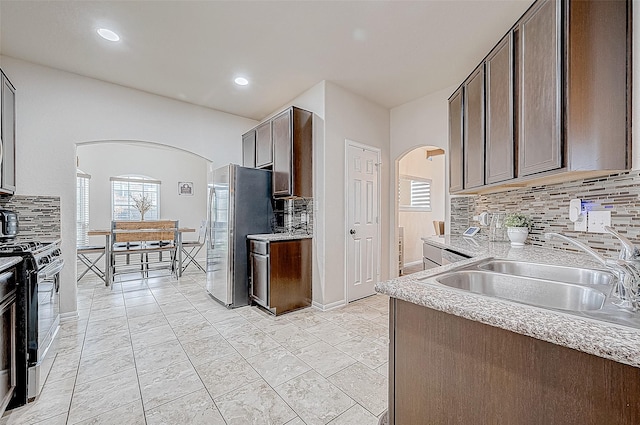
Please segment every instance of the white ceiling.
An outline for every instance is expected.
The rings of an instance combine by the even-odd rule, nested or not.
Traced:
[[[383,106],[391,108],[460,82],[530,5],[533,0],[483,1],[216,1],[2,1],[0,5],[0,53],[17,58],[211,108],[259,120],[322,80],[328,80]],[[94,30],[105,26],[121,34],[121,42],[113,44],[99,38]],[[252,81],[248,87],[238,87],[232,79],[241,73]]]

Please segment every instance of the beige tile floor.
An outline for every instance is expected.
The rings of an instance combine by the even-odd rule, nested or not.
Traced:
[[[200,424],[375,425],[387,406],[388,328],[388,297],[375,295],[341,308],[325,312],[310,308],[275,318],[254,307],[227,310],[209,297],[204,288],[204,274],[191,273],[178,280],[162,277],[118,283],[112,292],[96,279],[86,278],[78,284],[79,320],[65,321],[61,327],[59,352],[40,397],[33,403],[5,414],[0,424]]]

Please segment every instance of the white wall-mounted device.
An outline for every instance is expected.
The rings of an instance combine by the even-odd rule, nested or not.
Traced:
[[[569,206],[569,217],[570,221],[574,223],[574,231],[587,231],[587,222],[586,213],[583,212],[582,207],[582,199],[571,199]]]

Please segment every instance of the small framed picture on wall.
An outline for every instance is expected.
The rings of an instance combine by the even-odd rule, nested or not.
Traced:
[[[178,195],[181,196],[193,196],[193,182],[178,182]]]

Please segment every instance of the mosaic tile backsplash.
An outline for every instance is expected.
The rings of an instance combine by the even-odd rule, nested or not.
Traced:
[[[274,217],[272,221],[272,229],[273,233],[308,234],[313,234],[313,199],[309,198],[295,198],[297,199],[279,200],[274,200]]]
[[[618,240],[608,234],[576,232],[568,214],[570,200],[576,198],[592,204],[594,208],[611,210],[612,227],[640,246],[640,171],[635,170],[601,177],[577,180],[558,184],[521,188],[493,194],[451,197],[451,234],[459,234],[471,225],[479,225],[471,218],[483,212],[521,212],[530,216],[533,221],[533,227],[528,239],[529,244],[576,251],[572,246],[557,240],[545,241],[544,232],[557,232],[579,240],[606,255],[616,256],[621,247]],[[488,233],[488,227],[483,227],[477,237],[486,238]]]
[[[23,239],[48,240],[60,238],[61,233],[60,226],[61,221],[60,216],[60,198],[48,196],[35,196],[15,195],[11,197],[0,197],[0,208],[14,211],[18,214],[19,226],[18,238]]]

